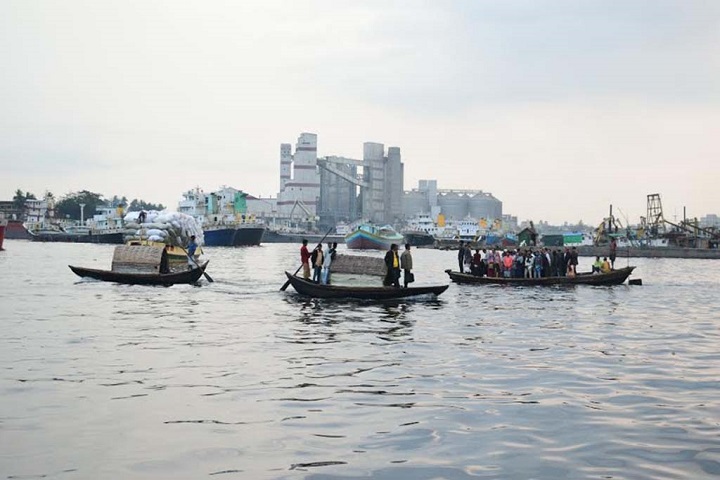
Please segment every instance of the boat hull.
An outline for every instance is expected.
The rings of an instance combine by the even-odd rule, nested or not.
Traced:
[[[189,284],[196,283],[203,274],[208,262],[205,262],[201,267],[190,270],[164,274],[144,274],[122,273],[105,270],[90,269],[81,267],[71,266],[68,267],[77,275],[84,278],[91,278],[104,281],[117,283],[135,285],[149,285],[170,286],[176,284]]]
[[[345,243],[348,249],[381,250],[389,250],[393,243],[400,245],[400,244],[404,243],[404,238],[399,235],[396,237],[382,237],[371,233],[361,229],[359,229],[352,232],[345,237]]]
[[[580,274],[575,277],[554,277],[532,278],[514,278],[492,277],[483,277],[445,270],[453,282],[460,283],[486,285],[490,284],[511,285],[540,286],[567,285],[594,285],[598,286],[617,285],[624,283],[636,267],[630,266],[607,273],[593,274],[586,273]]]
[[[388,300],[418,296],[423,295],[439,295],[448,289],[448,285],[400,288],[394,287],[355,287],[317,284],[285,272],[288,279],[293,287],[299,294],[315,298],[336,299],[346,298],[369,300]]]
[[[228,228],[206,229],[203,232],[204,245],[212,247],[215,246],[234,246],[235,228],[229,227]]]
[[[435,239],[432,235],[422,232],[405,232],[403,234],[405,241],[413,246],[429,246],[434,245]]]
[[[228,247],[235,246],[255,246],[261,244],[265,230],[264,227],[256,226],[251,227],[234,227],[206,229],[203,233],[205,246],[224,246]]]
[[[79,234],[63,232],[41,232],[37,233],[29,232],[32,241],[47,242],[83,243],[108,244],[115,244],[120,245],[124,243],[124,232],[100,233]]]
[[[23,222],[19,220],[7,220],[8,222],[7,226],[5,230],[5,239],[18,239],[27,240],[31,239],[31,236],[23,224]]]
[[[266,228],[261,226],[241,226],[236,230],[233,242],[233,246],[257,246],[261,244],[265,233]]]

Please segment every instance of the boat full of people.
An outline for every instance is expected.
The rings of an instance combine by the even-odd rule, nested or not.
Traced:
[[[475,253],[461,242],[458,252],[458,271],[445,270],[451,280],[457,283],[530,285],[540,286],[585,284],[590,285],[615,285],[624,283],[634,270],[634,266],[614,269],[615,257],[596,258],[590,273],[581,273],[577,271],[578,261],[578,253],[575,247],[562,250],[557,248],[521,249],[514,250],[484,249],[475,249]]]

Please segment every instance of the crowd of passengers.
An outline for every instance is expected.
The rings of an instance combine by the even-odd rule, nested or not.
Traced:
[[[560,248],[553,249],[546,247],[534,249],[530,247],[516,250],[502,250],[495,248],[475,249],[474,254],[467,244],[460,242],[458,254],[459,273],[468,273],[477,276],[516,278],[538,278],[558,276],[565,276],[574,277],[577,273],[578,253],[575,247],[570,248],[566,247],[563,252]],[[611,271],[614,267],[613,263],[606,257],[601,261],[598,255],[592,265],[592,273],[606,273]]]

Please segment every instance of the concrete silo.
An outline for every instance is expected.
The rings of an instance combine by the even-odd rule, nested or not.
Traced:
[[[469,200],[468,213],[471,218],[478,219],[482,218],[491,219],[500,219],[502,216],[502,203],[489,193],[482,192],[478,192],[471,196]]]
[[[451,192],[447,193],[443,193],[438,196],[438,203],[446,219],[460,220],[465,218],[468,214],[468,195]]]

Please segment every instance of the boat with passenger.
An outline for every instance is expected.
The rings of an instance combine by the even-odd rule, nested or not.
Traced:
[[[115,248],[112,263],[111,270],[94,269],[69,265],[70,269],[78,276],[116,283],[138,285],[153,285],[170,286],[176,284],[189,284],[196,283],[204,273],[207,266],[208,261],[196,265],[197,268],[188,269],[187,264],[174,271],[171,267],[166,248],[136,245],[122,245]]]
[[[509,285],[542,286],[565,285],[594,285],[598,286],[611,285],[619,285],[624,283],[636,267],[632,266],[628,266],[605,273],[579,273],[574,276],[556,276],[533,278],[497,277],[478,276],[468,273],[461,273],[447,269],[446,272],[452,281],[458,283],[486,285],[490,284]]]
[[[345,298],[369,300],[388,300],[428,295],[438,296],[448,289],[448,285],[421,286],[401,288],[389,286],[352,286],[319,284],[302,278],[285,271],[291,285],[299,294],[315,298],[332,299],[338,299]]]

